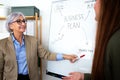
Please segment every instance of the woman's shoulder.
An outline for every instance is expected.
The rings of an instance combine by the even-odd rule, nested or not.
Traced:
[[[120,51],[120,30],[119,30],[115,32],[112,36],[108,42],[107,49],[107,53],[108,53],[113,56],[114,55],[118,54]]]
[[[110,39],[108,44],[112,45],[113,46],[119,45],[120,47],[120,29],[118,30],[114,33]]]
[[[3,43],[7,42],[8,41],[8,37],[6,38],[0,39],[0,44]]]
[[[35,41],[37,41],[37,38],[34,36],[29,35],[25,35],[25,39]]]
[[[31,38],[36,39],[35,36],[27,35],[24,36],[27,38]]]
[[[4,49],[8,42],[8,36],[7,38],[1,39],[0,42],[0,49]]]

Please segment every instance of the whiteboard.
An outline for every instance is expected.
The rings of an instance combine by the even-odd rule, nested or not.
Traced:
[[[57,61],[48,61],[47,64],[47,71],[63,75],[65,75],[65,76],[69,74],[69,72],[78,71],[85,73],[90,73],[91,71],[92,62],[94,50],[95,41],[96,27],[95,15],[94,8],[94,4],[95,0],[59,0],[61,1],[56,1],[52,3],[51,11],[50,28],[49,45],[49,50],[52,52],[60,53],[63,54],[63,53],[70,54],[75,54],[77,55],[79,59],[75,63],[71,63],[71,62],[67,60]],[[86,55],[82,58],[80,58],[81,55]]]

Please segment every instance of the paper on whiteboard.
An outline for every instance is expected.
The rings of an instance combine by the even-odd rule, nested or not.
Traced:
[[[85,55],[85,56],[77,61],[78,62],[73,63],[73,64],[68,61],[48,61],[47,65],[47,69],[48,71],[64,75],[68,75],[70,73],[68,72],[79,71],[85,73],[90,73],[91,71],[92,62],[94,50],[95,40],[96,28],[95,15],[93,7],[94,5],[94,0],[62,0],[64,1],[59,1],[53,2],[51,12],[51,24],[49,42],[49,49],[51,52],[64,53],[70,54],[74,54],[78,55],[79,58],[81,55]]]

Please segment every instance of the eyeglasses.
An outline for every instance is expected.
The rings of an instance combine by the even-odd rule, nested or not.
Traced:
[[[23,23],[24,23],[28,22],[24,19],[22,20],[18,19],[18,20],[12,22],[12,23],[17,22],[17,24],[21,25],[23,21]]]

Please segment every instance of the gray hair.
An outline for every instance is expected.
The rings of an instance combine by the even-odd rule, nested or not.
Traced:
[[[25,17],[23,13],[19,12],[14,12],[9,15],[8,16],[6,20],[6,28],[8,32],[12,32],[12,30],[10,28],[10,24],[15,21],[14,20],[14,19],[18,19],[21,15],[25,20]]]

